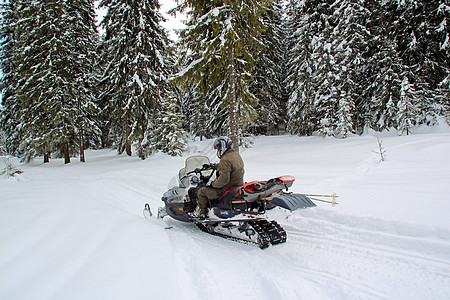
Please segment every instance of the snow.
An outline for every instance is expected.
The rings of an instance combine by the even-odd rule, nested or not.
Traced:
[[[176,0],[160,0],[159,2],[161,5],[160,12],[166,20],[165,22],[160,25],[164,26],[168,30],[170,38],[175,41],[178,40],[178,36],[177,31],[186,27],[183,22],[187,19],[184,13],[177,12],[175,16],[168,14],[170,10],[178,6]]]
[[[159,2],[161,6],[159,12],[167,20],[160,25],[164,26],[167,30],[170,38],[175,41],[178,39],[177,30],[185,28],[185,24],[183,23],[187,17],[183,14],[178,12],[175,17],[167,13],[178,5],[177,4],[176,0],[160,0]],[[94,1],[94,7],[96,8],[96,12],[97,16],[96,15],[97,26],[102,21],[108,10],[104,8],[98,8],[101,1]],[[101,35],[105,31],[101,28],[99,28]]]
[[[288,236],[286,243],[263,250],[205,234],[192,225],[167,218],[163,220],[146,220],[141,213],[147,201],[155,213],[161,204],[161,196],[189,155],[204,153],[217,163],[211,140],[191,142],[185,157],[171,157],[159,152],[143,161],[137,157],[118,156],[114,150],[86,151],[87,163],[83,164],[73,159],[71,164],[65,166],[61,158],[44,165],[41,158],[27,165],[10,158],[23,173],[11,178],[0,176],[0,299],[318,299],[450,299],[450,185],[450,128],[442,123],[439,127],[414,128],[411,135],[399,137],[397,132],[381,133],[369,132],[362,136],[352,136],[346,139],[289,136],[256,137],[252,148],[240,149],[246,166],[245,180],[263,180],[282,175],[293,175],[297,179],[290,191],[302,193],[327,194],[335,192],[339,195],[337,207],[317,201],[317,207],[289,213],[281,209],[270,210],[269,217],[276,220],[286,229]],[[380,162],[377,138],[381,139],[387,161]],[[4,158],[0,158],[0,171],[4,168]]]

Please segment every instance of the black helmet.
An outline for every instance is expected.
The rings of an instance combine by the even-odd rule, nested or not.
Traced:
[[[214,149],[217,149],[217,155],[219,159],[220,159],[227,150],[232,148],[233,146],[232,140],[230,138],[226,137],[220,137],[216,139],[214,143]]]

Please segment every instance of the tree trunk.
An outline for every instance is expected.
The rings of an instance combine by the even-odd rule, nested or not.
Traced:
[[[80,133],[79,140],[79,144],[80,158],[80,162],[85,162],[85,154],[83,145],[82,130]]]
[[[64,154],[65,160],[65,164],[67,164],[71,162],[70,159],[70,155],[68,142],[65,142],[63,148],[64,146]]]
[[[126,149],[125,149],[128,156],[132,156],[131,144],[127,141],[126,144]]]
[[[84,149],[80,144],[80,162],[83,162],[84,164],[85,160],[85,156]]]
[[[79,137],[79,144],[80,158],[80,162],[85,162],[85,156],[83,142],[83,133],[84,135],[82,121],[80,121]],[[78,112],[81,116],[82,115],[81,106],[81,100],[79,96],[78,99]]]
[[[239,134],[238,129],[239,131],[238,107],[238,101],[236,93],[236,82],[237,78],[235,69],[234,58],[234,52],[231,58],[231,62],[229,72],[229,95],[230,99],[229,100],[229,107],[228,107],[230,122],[229,120],[230,128],[230,137],[233,143],[233,149],[239,153]]]
[[[50,157],[50,151],[48,145],[47,145],[45,146],[44,147],[44,163],[49,163]]]

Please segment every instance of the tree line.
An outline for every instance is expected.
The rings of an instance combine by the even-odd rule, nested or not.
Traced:
[[[408,133],[413,126],[420,124],[434,125],[439,117],[445,117],[449,123],[450,69],[449,59],[450,30],[448,26],[450,7],[445,0],[311,0],[307,1],[203,0],[182,0],[172,13],[183,12],[187,17],[186,28],[180,31],[178,42],[169,41],[157,0],[101,0],[100,6],[108,11],[100,24],[104,33],[100,35],[95,20],[94,0],[11,1],[1,3],[2,22],[0,28],[0,66],[3,73],[0,118],[3,152],[21,157],[26,161],[42,155],[47,162],[51,156],[64,157],[67,164],[74,155],[84,161],[84,148],[114,147],[121,153],[132,154],[132,148],[142,160],[158,150],[178,156],[185,147],[187,133],[195,137],[211,137],[223,134],[230,135],[237,146],[245,134],[276,134],[283,132],[299,135],[321,134],[344,138],[351,134],[362,134],[367,127],[378,131],[393,129]]]

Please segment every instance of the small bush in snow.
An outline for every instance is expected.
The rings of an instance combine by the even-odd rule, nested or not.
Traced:
[[[23,171],[16,167],[11,160],[7,157],[8,158],[4,158],[5,167],[4,168],[0,175],[4,175],[4,174],[8,177],[13,177],[17,174],[22,174],[23,172]]]

